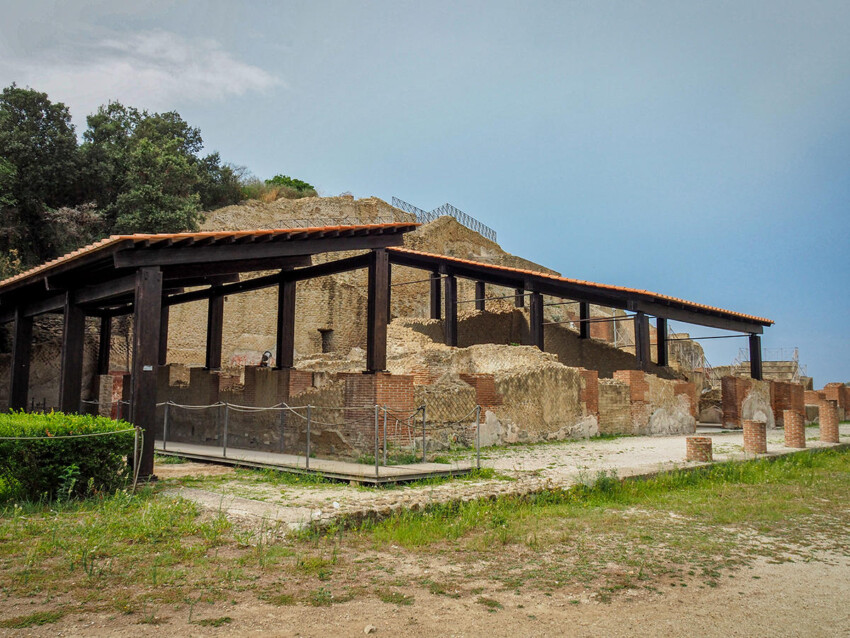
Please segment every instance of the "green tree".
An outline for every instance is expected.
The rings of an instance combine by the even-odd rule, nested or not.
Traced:
[[[158,143],[146,138],[141,138],[130,153],[126,184],[128,188],[118,196],[114,205],[115,220],[115,231],[123,233],[143,232],[148,233],[197,230],[200,219],[200,197],[195,190],[196,168],[181,151],[179,139],[171,139]]]
[[[273,178],[265,180],[265,184],[273,186],[280,186],[291,189],[303,194],[310,194],[315,195],[316,193],[315,187],[308,183],[299,179],[290,177],[286,175],[277,174]]]
[[[3,161],[3,209],[2,213],[5,232],[3,239],[6,250],[19,246],[25,262],[44,260],[55,256],[57,231],[45,217],[48,209],[65,205],[74,205],[80,201],[80,157],[76,137],[68,108],[63,103],[52,103],[46,94],[30,89],[24,89],[12,84],[0,93],[0,157]]]

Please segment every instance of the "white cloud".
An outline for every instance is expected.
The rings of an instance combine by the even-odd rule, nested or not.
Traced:
[[[189,102],[218,101],[252,92],[261,92],[281,83],[279,79],[259,67],[239,61],[213,40],[201,38],[188,39],[171,32],[156,30],[110,37],[91,43],[76,43],[43,52],[37,59],[19,60],[6,60],[4,73],[20,85],[27,85],[48,93],[52,100],[66,102],[78,123],[100,105],[112,100],[151,110],[171,110]]]

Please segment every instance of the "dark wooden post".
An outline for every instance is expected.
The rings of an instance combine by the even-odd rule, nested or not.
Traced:
[[[524,307],[525,303],[525,292],[523,288],[518,288],[515,290],[515,294],[514,303],[515,307],[520,308]]]
[[[209,370],[217,370],[221,369],[224,304],[224,297],[221,295],[216,295],[209,298],[208,303],[206,356],[205,368]]]
[[[457,303],[457,280],[455,276],[450,274],[445,279],[445,293],[444,297],[445,309],[444,335],[445,339],[445,344],[451,346],[458,346],[458,340]]]
[[[158,363],[161,367],[167,364],[168,345],[169,323],[169,306],[163,304],[161,307],[160,322],[160,334],[158,356]]]
[[[139,472],[140,478],[147,479],[153,475],[157,388],[157,368],[160,333],[162,284],[162,273],[158,267],[143,267],[136,271],[134,306],[134,324],[133,359],[131,383],[132,389],[129,421],[142,428],[144,437]]]
[[[387,287],[387,319],[389,323],[392,319],[392,264],[388,262],[387,269],[387,278],[388,282]]]
[[[580,322],[579,327],[579,339],[589,339],[591,334],[590,329],[590,304],[587,302],[580,302],[579,307]]]
[[[660,366],[667,366],[669,362],[668,355],[668,337],[667,332],[668,328],[667,323],[667,319],[662,317],[657,317],[656,320],[657,344],[657,364]]]
[[[530,301],[530,309],[529,316],[531,345],[537,346],[542,352],[544,349],[543,303],[543,295],[538,292],[532,291]]]
[[[430,275],[430,319],[441,319],[441,279],[440,274],[436,272],[432,272]]]
[[[14,410],[26,409],[28,398],[33,319],[24,315],[23,307],[19,306],[15,310],[14,331],[10,377],[10,384],[9,407]]]
[[[61,354],[59,394],[59,410],[66,413],[78,413],[80,409],[82,382],[82,374],[85,328],[85,312],[80,306],[75,304],[72,292],[65,292],[63,336]]]
[[[475,286],[475,309],[481,311],[485,311],[485,303],[486,289],[485,282],[480,281],[476,281]]]
[[[650,346],[648,317],[642,312],[638,311],[634,316],[635,352],[640,370],[647,370],[650,360]]]
[[[111,339],[112,329],[112,317],[108,315],[101,316],[99,336],[98,351],[97,374],[102,375],[108,374],[110,369]]]
[[[757,380],[763,380],[762,367],[762,361],[761,338],[759,334],[751,334],[749,338],[750,360],[751,378]]]
[[[294,350],[296,307],[296,282],[283,278],[278,287],[277,334],[275,362],[276,369],[286,369],[294,367]]]
[[[367,372],[378,372],[386,369],[388,306],[387,298],[389,294],[389,263],[387,249],[373,249],[370,255],[368,270],[367,329]]]

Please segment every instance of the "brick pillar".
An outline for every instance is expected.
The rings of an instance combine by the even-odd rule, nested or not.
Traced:
[[[785,447],[794,448],[806,448],[806,436],[803,414],[795,410],[784,410],[783,414],[785,438]]]
[[[819,416],[820,438],[821,442],[835,443],[839,443],[838,415],[837,408],[837,402],[833,400],[822,400],[819,405]]]
[[[743,420],[744,452],[751,454],[765,454],[767,451],[766,436],[766,423],[762,421]]]
[[[686,438],[686,460],[698,462],[711,462],[713,458],[712,455],[712,440],[710,437],[696,436],[690,436]]]

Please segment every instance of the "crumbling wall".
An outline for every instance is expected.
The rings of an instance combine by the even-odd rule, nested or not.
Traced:
[[[696,427],[695,410],[695,392],[692,384],[668,380],[636,370],[623,370],[614,372],[614,383],[606,384],[606,397],[609,403],[605,408],[611,412],[602,413],[602,397],[600,393],[600,430],[607,433],[611,427],[611,433],[625,433],[649,436],[693,433]],[[629,387],[629,412],[631,432],[624,432],[622,412],[622,394],[615,390],[616,383],[621,383]],[[609,414],[614,420],[610,425],[604,420]]]
[[[721,377],[722,409],[724,427],[733,428],[743,428],[743,420],[764,421],[769,429],[777,427],[773,411],[771,397],[771,382],[731,376]]]

